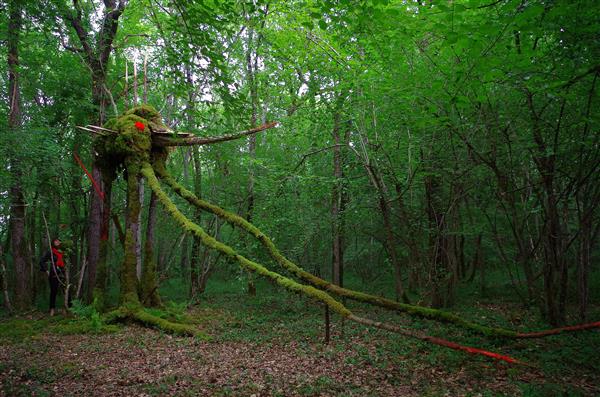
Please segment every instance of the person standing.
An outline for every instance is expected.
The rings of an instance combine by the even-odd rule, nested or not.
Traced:
[[[50,299],[49,303],[50,313],[50,317],[55,315],[56,298],[60,284],[65,284],[65,263],[63,258],[64,254],[60,249],[61,245],[60,239],[56,238],[52,240],[52,244],[49,251],[40,259],[40,271],[44,272],[47,274],[50,286]]]

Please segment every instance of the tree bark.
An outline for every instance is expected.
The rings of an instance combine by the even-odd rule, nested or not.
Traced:
[[[141,209],[141,204],[139,198],[139,179],[138,177],[140,166],[135,159],[126,159],[127,198],[124,257],[121,269],[120,279],[121,283],[120,288],[120,301],[121,305],[133,304],[137,306],[140,302],[138,292],[137,264],[136,237],[139,227],[139,216]]]
[[[157,219],[157,198],[155,193],[151,192],[149,205],[144,255],[144,266],[141,280],[142,300],[145,305],[156,307],[162,304],[158,290],[158,281],[156,271],[156,260],[154,254],[154,232]]]
[[[4,261],[3,243],[0,240],[0,287],[2,288],[3,296],[3,303],[5,308],[9,313],[13,310],[9,294],[6,267]]]
[[[10,238],[10,247],[13,260],[15,283],[14,306],[18,309],[27,309],[31,304],[31,288],[30,267],[27,258],[26,226],[25,211],[26,205],[21,181],[23,176],[20,161],[15,153],[12,159],[11,168],[13,179],[12,185],[9,190],[10,200],[10,218],[9,222]],[[19,73],[19,40],[22,27],[22,3],[18,0],[9,1],[9,18],[7,42],[8,46],[8,63],[9,79],[8,91],[9,106],[8,125],[10,133],[17,133],[22,124]]]
[[[101,23],[101,27],[93,39],[84,27],[84,12],[78,2],[74,2],[72,9],[68,9],[62,16],[63,20],[72,27],[80,43],[83,59],[91,72],[91,80],[92,102],[97,109],[95,120],[95,125],[103,125],[106,120],[106,109],[109,103],[106,84],[110,54],[112,50],[112,45],[118,29],[118,22],[127,4],[127,0],[104,0],[104,12]],[[91,193],[88,226],[88,301],[92,302],[97,280],[96,278],[97,268],[106,266],[106,257],[105,248],[109,225],[110,217],[105,214],[110,214],[110,206],[97,194]],[[102,172],[97,157],[93,154],[92,174],[96,181],[100,181]],[[105,192],[110,187],[104,186]]]
[[[332,133],[334,142],[333,151],[333,176],[331,216],[332,222],[332,282],[341,287],[343,286],[344,266],[344,213],[347,202],[347,195],[345,191],[344,175],[343,170],[343,155],[341,149],[342,141],[347,143],[347,133],[342,137],[340,118],[340,111],[336,110],[334,117],[334,123]]]
[[[252,49],[255,33],[253,28],[249,28],[248,35],[246,53],[246,79],[249,86],[251,107],[250,128],[255,129],[258,117],[258,96],[256,78],[256,70],[258,54]],[[252,221],[255,197],[254,196],[254,166],[251,162],[248,175],[247,202],[246,218],[248,222]],[[248,146],[249,155],[253,161],[256,156],[256,134],[249,135]],[[256,288],[252,273],[248,272],[248,283],[247,288],[248,294],[252,296],[256,295]]]

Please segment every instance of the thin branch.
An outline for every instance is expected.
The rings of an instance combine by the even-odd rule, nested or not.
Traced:
[[[567,88],[571,86],[583,78],[593,73],[600,73],[600,64],[599,64],[590,68],[586,71],[574,77],[562,85],[563,88]]]
[[[106,134],[101,132],[93,129],[80,126],[76,126],[76,128],[89,132],[100,135],[108,135]]]
[[[201,137],[183,138],[185,139],[168,137],[156,135],[153,136],[154,141],[154,145],[163,147],[168,146],[183,146],[202,145],[206,145],[238,139],[242,137],[250,135],[275,127],[279,122],[271,122],[258,127],[237,133],[214,137]]]
[[[334,145],[323,148],[304,154],[301,160],[300,161],[293,170],[292,172],[295,172],[305,161],[309,156],[320,153],[327,150],[339,147],[344,147],[348,145],[344,144],[337,144],[335,145]]]
[[[113,133],[117,133],[117,131],[113,130],[98,126],[92,125],[86,125],[87,128],[91,128],[95,130],[99,130],[108,132]]]

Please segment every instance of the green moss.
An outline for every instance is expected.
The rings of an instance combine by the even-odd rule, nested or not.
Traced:
[[[210,339],[208,335],[199,330],[195,327],[193,325],[173,322],[167,320],[149,313],[143,309],[133,313],[133,319],[147,326],[155,327],[165,332],[172,334],[184,336],[194,336],[201,339],[206,340]]]
[[[8,319],[3,319],[0,323],[0,340],[2,343],[7,342],[19,342],[25,339],[35,336],[49,326],[50,321],[45,319],[34,321],[29,319],[17,318],[10,318]]]
[[[123,115],[111,119],[105,123],[104,127],[116,132],[104,135],[97,138],[94,143],[94,148],[98,155],[99,162],[107,169],[111,168],[116,169],[123,165],[125,161],[128,157],[136,158],[139,161],[148,161],[152,147],[151,130],[163,130],[167,128],[162,122],[160,114],[151,105],[142,105],[126,111]],[[135,123],[141,123],[146,127],[140,131],[137,127]]]
[[[263,232],[243,218],[227,211],[217,206],[200,199],[191,192],[178,183],[167,173],[164,162],[156,162],[152,165],[162,179],[178,194],[196,207],[214,214],[231,224],[244,230],[256,238],[266,249],[268,253],[278,264],[298,277],[314,286],[342,297],[392,310],[403,312],[436,321],[451,323],[456,325],[487,336],[493,336],[513,338],[517,336],[517,332],[510,330],[485,326],[467,321],[454,314],[436,309],[397,302],[392,300],[341,287],[320,278],[306,271],[282,255],[275,245]]]
[[[300,283],[269,270],[263,266],[244,257],[235,252],[232,248],[218,241],[206,233],[202,228],[185,217],[177,208],[161,188],[152,168],[149,163],[144,163],[141,170],[142,175],[148,180],[148,184],[168,213],[187,231],[193,234],[201,240],[203,244],[222,253],[231,259],[237,261],[240,265],[248,270],[268,278],[288,290],[299,293],[319,301],[327,305],[334,311],[345,317],[351,316],[351,313],[344,305],[337,301],[324,291]]]
[[[67,321],[58,324],[50,330],[54,333],[63,335],[84,334],[102,334],[118,332],[121,328],[114,325],[100,324],[96,324],[92,321],[88,319],[75,319]]]
[[[156,271],[156,264],[153,253],[152,246],[152,242],[147,240],[145,243],[144,262],[141,283],[141,296],[142,302],[146,305],[154,307],[160,307],[162,304],[158,290],[158,283]]]
[[[162,123],[162,118],[160,114],[153,106],[147,104],[143,104],[132,108],[123,113],[126,115],[135,115],[144,119],[152,123],[152,126],[154,129],[159,128],[164,129],[167,127]]]
[[[126,159],[127,182],[127,201],[126,222],[127,228],[125,233],[124,256],[123,262],[121,267],[120,282],[120,303],[124,304],[128,303],[132,304],[139,305],[138,286],[137,271],[136,273],[137,262],[135,238],[133,225],[138,224],[139,216],[141,208],[138,191],[139,187],[139,182],[138,177],[140,166],[137,160],[130,157]]]
[[[60,316],[56,316],[51,318],[44,318],[35,320],[15,317],[3,320],[0,324],[0,343],[18,343],[32,338],[36,338],[39,334],[49,333],[65,335],[66,334],[87,334],[91,333],[98,334],[117,332],[119,328],[115,326],[111,326],[101,323],[99,324],[88,318],[67,318]]]
[[[120,304],[135,304],[139,305],[139,299],[137,291],[138,283],[136,272],[136,263],[135,244],[131,229],[126,232],[124,260],[121,267],[120,282]]]
[[[153,327],[168,333],[183,336],[194,336],[204,340],[209,340],[208,335],[197,329],[194,325],[170,321],[153,314],[147,311],[140,305],[129,304],[121,306],[117,309],[110,312],[104,316],[104,321],[107,323],[134,321],[143,325]]]
[[[105,323],[109,324],[123,321],[130,316],[130,310],[123,306],[120,307],[105,314],[104,314],[102,318]]]

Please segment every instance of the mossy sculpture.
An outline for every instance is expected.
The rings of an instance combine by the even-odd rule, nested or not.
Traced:
[[[204,245],[221,253],[247,270],[268,279],[289,291],[301,294],[321,303],[344,318],[368,326],[378,328],[439,345],[512,363],[521,363],[513,358],[470,347],[464,346],[412,330],[358,316],[332,295],[436,321],[448,322],[477,333],[488,336],[510,338],[538,337],[565,331],[600,327],[598,323],[528,334],[476,324],[444,311],[413,305],[405,304],[337,286],[309,273],[282,255],[270,239],[256,227],[241,217],[200,199],[175,181],[167,172],[166,165],[169,146],[204,145],[235,139],[273,127],[277,123],[271,123],[235,134],[206,138],[174,133],[163,124],[159,113],[152,106],[144,105],[129,110],[119,117],[111,120],[103,127],[88,126],[88,130],[100,135],[94,144],[102,171],[103,180],[111,182],[119,171],[123,171],[127,182],[127,199],[126,222],[123,241],[125,253],[120,275],[121,284],[119,308],[107,314],[106,318],[110,321],[129,319],[173,333],[183,335],[198,335],[197,331],[191,325],[175,323],[152,315],[144,310],[144,305],[160,305],[152,256],[152,247],[148,237],[145,246],[145,269],[140,283],[136,273],[137,256],[141,254],[136,248],[141,207],[139,196],[140,177],[145,178],[152,192],[151,209],[154,200],[158,200],[181,228],[197,237]],[[172,191],[202,210],[210,212],[255,237],[274,261],[299,281],[282,275],[237,253],[233,248],[218,241],[189,219],[178,209],[161,186],[162,180]],[[102,301],[101,287],[95,292],[95,299]],[[101,268],[98,274],[104,274]]]

